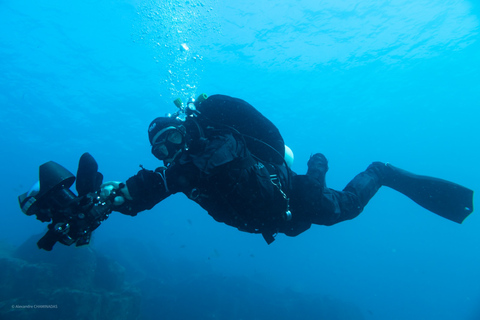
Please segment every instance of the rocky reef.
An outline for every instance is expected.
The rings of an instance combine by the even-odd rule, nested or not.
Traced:
[[[17,248],[10,248],[4,244],[0,250],[0,318],[16,320],[31,319],[118,319],[125,320],[138,319],[140,311],[140,295],[138,291],[127,284],[125,280],[125,270],[118,263],[88,247],[75,248],[58,245],[52,252],[46,252],[37,248],[36,241],[39,237],[35,236]]]
[[[80,320],[113,319],[120,320],[193,319],[199,320],[222,319],[229,320],[250,319],[261,320],[266,319],[289,320],[296,319],[361,320],[365,319],[358,307],[327,295],[311,294],[285,289],[280,290],[264,279],[214,272],[200,261],[184,261],[166,254],[158,245],[136,239],[112,239],[103,246],[74,248],[57,245],[51,253],[37,249],[36,242],[40,236],[35,236],[16,249],[0,244],[0,319],[18,320],[37,319]]]

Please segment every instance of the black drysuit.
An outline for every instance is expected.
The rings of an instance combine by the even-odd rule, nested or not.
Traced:
[[[383,164],[375,163],[354,178],[343,191],[337,191],[326,187],[324,183],[324,172],[322,177],[310,175],[297,175],[283,164],[284,142],[277,128],[267,119],[249,104],[242,100],[220,95],[213,95],[196,107],[198,111],[195,117],[187,117],[185,124],[188,149],[183,151],[177,159],[167,167],[160,167],[154,171],[142,169],[134,176],[128,179],[126,183],[133,200],[127,201],[116,210],[129,215],[135,215],[139,212],[151,208],[170,195],[181,192],[204,208],[215,220],[237,228],[242,231],[262,234],[269,244],[273,239],[273,234],[280,233],[295,236],[308,229],[312,224],[329,225],[355,218],[362,210],[381,185],[388,185],[388,178],[392,174],[385,174],[387,167]],[[390,181],[393,188],[395,183]]]

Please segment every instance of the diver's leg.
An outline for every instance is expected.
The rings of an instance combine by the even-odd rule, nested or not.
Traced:
[[[322,196],[323,220],[321,224],[330,225],[355,218],[359,215],[370,200],[376,193],[382,185],[382,175],[373,168],[369,167],[365,171],[360,173],[353,178],[342,191],[338,191],[331,189],[325,189]],[[329,216],[329,221],[324,219]]]
[[[310,212],[310,218],[313,224],[328,225],[332,225],[342,221],[353,219],[360,214],[367,203],[375,194],[381,186],[381,173],[369,167],[367,170],[359,174],[347,185],[343,191],[337,191],[326,187],[325,176],[328,169],[328,162],[326,158],[323,154],[318,153],[311,156],[307,164],[308,170],[305,178],[299,177],[293,180],[301,182],[294,188],[299,194],[299,198],[301,198],[302,210]],[[302,207],[315,204],[315,207],[308,210]],[[314,180],[309,183],[307,177]],[[306,186],[314,182],[315,181],[314,185]],[[316,198],[314,200],[309,198]],[[304,191],[298,192],[300,190]]]
[[[460,223],[473,211],[473,191],[457,184],[444,180],[426,176],[420,176],[381,162],[374,162],[363,172],[359,174],[341,191],[324,188],[319,209],[315,210],[315,214],[312,222],[316,224],[330,225],[357,217],[381,186],[387,186],[405,195],[423,207],[449,220]]]
[[[308,169],[306,175],[307,175],[313,178],[317,181],[323,186],[325,187],[326,185],[325,177],[328,170],[328,161],[324,155],[320,153],[315,153],[317,154],[312,155],[307,163]]]

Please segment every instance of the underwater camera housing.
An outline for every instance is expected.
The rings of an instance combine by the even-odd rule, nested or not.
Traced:
[[[75,181],[75,176],[62,166],[52,161],[42,164],[39,168],[39,181],[27,192],[17,197],[22,211],[29,216],[35,215],[41,222],[50,222],[47,233],[37,242],[38,248],[51,251],[56,242],[69,246],[75,243],[77,247],[89,244],[92,232],[109,216],[116,193],[114,192],[104,199],[100,194],[100,187],[103,177],[97,170],[99,166],[90,154],[84,153],[80,159],[77,175],[76,187],[78,196],[69,189]]]

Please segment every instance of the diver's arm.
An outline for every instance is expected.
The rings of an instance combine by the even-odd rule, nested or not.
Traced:
[[[168,189],[163,168],[162,169],[154,171],[143,169],[127,180],[125,184],[112,181],[102,184],[102,191],[114,188],[121,195],[115,198],[113,210],[128,215],[134,216],[139,212],[151,209],[157,204],[172,194]]]

